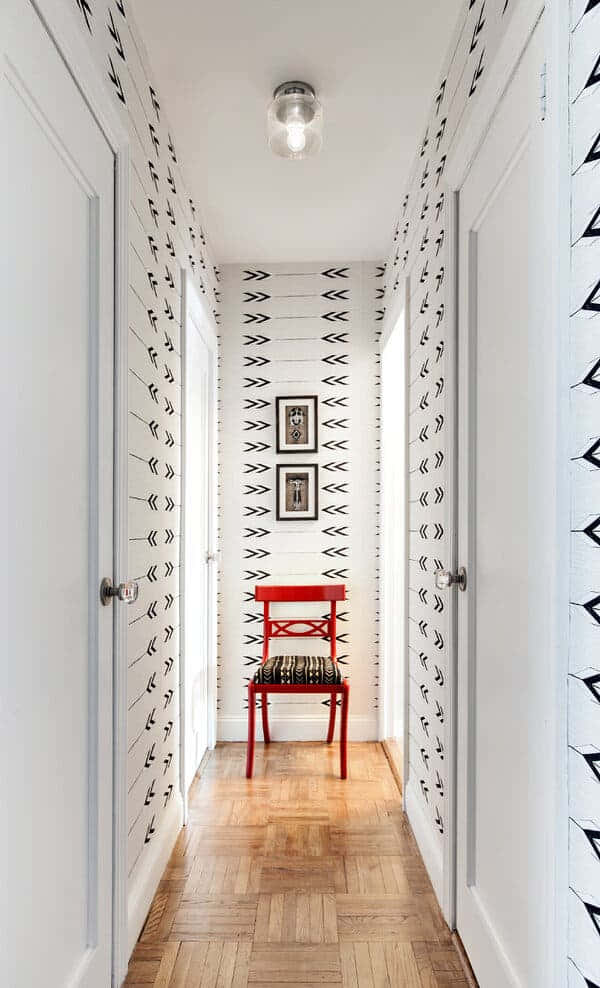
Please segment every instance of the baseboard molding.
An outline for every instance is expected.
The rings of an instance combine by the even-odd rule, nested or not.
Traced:
[[[398,743],[395,741],[382,740],[382,747],[388,762],[400,794],[404,799],[402,776],[402,761],[401,754]]]
[[[183,809],[180,793],[173,799],[163,818],[158,838],[153,844],[154,854],[148,856],[136,877],[135,883],[128,896],[128,936],[127,945],[129,958],[132,953],[147,916],[157,888],[183,824]]]
[[[269,722],[272,741],[324,741],[326,737],[328,714],[318,716],[312,715],[270,716]],[[247,741],[247,716],[219,716],[217,726],[217,737],[219,741],[232,742]],[[377,741],[378,729],[377,718],[373,716],[350,715],[348,723],[348,738],[352,741]],[[256,741],[262,741],[262,730],[259,713],[257,720]],[[336,741],[339,737],[339,713],[336,728]]]
[[[443,900],[443,851],[436,841],[435,836],[423,811],[418,797],[409,781],[406,787],[405,799],[406,803],[406,812],[416,840],[440,906]]]

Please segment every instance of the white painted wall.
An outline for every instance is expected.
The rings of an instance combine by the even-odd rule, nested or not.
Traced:
[[[378,635],[377,560],[378,536],[379,404],[378,299],[381,294],[381,269],[372,264],[308,264],[224,267],[219,391],[221,491],[220,539],[223,552],[219,599],[219,737],[224,740],[243,740],[246,736],[246,686],[261,656],[261,608],[252,601],[255,582],[287,583],[346,582],[349,602],[338,613],[338,657],[351,681],[349,733],[354,739],[374,739],[377,735]],[[275,463],[312,462],[319,464],[319,520],[310,522],[275,522]],[[275,451],[275,396],[319,395],[319,450],[317,454],[277,455]],[[323,739],[326,726],[325,698],[272,698],[272,735],[276,739]],[[327,655],[327,643],[318,641],[299,646]],[[280,642],[280,651],[291,648]]]

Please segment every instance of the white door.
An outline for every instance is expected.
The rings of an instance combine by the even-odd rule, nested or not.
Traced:
[[[111,979],[112,810],[112,710],[113,608],[100,606],[99,589],[102,576],[113,576],[113,155],[32,6],[24,0],[4,0],[0,6],[0,129],[2,141],[0,171],[2,346],[4,424],[1,434],[3,546],[0,585],[3,636],[0,741],[2,757],[0,981],[11,988],[107,988]]]
[[[187,793],[207,747],[212,746],[215,663],[216,557],[214,550],[215,528],[213,516],[216,500],[215,430],[216,426],[215,397],[215,339],[212,327],[189,278],[185,286],[184,355],[185,377],[185,453],[183,495],[184,549],[183,561],[184,625],[184,658],[182,706],[184,714],[182,768],[183,801],[187,806]]]
[[[543,712],[538,707],[544,684],[539,677],[537,646],[532,633],[541,574],[533,536],[540,507],[533,499],[539,442],[535,431],[539,428],[534,400],[541,361],[535,342],[545,303],[538,272],[544,256],[542,213],[543,195],[542,125],[540,114],[540,75],[543,63],[542,27],[539,23],[503,97],[459,196],[459,562],[467,567],[467,590],[458,596],[457,927],[482,988],[542,988],[543,953],[551,947],[540,942],[538,924],[544,911],[543,834],[538,788],[539,751],[536,736],[542,730]]]

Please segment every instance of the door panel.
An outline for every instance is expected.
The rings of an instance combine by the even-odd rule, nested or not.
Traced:
[[[184,655],[182,783],[186,803],[189,788],[206,749],[212,742],[209,729],[211,688],[214,660],[215,566],[209,558],[214,549],[213,518],[215,477],[214,448],[215,413],[214,402],[214,352],[209,343],[212,333],[193,287],[188,280],[185,287],[185,400],[184,567]]]
[[[457,871],[457,925],[479,981],[488,988],[534,987],[539,961],[535,937],[536,889],[543,887],[535,845],[533,725],[536,710],[531,634],[530,466],[535,445],[529,384],[535,369],[530,356],[535,311],[543,311],[543,300],[536,298],[536,208],[542,194],[540,125],[538,109],[539,75],[543,60],[542,31],[538,25],[461,191],[459,202],[459,377],[461,381],[459,409],[459,560],[467,560],[468,588],[459,598]]]
[[[5,139],[0,178],[4,243],[2,268],[4,401],[8,413],[2,433],[4,544],[2,587],[5,670],[2,693],[1,746],[3,753],[2,790],[11,813],[2,813],[3,885],[1,968],[3,981],[14,987],[81,985],[92,988],[110,985],[112,859],[112,609],[99,606],[100,577],[112,574],[113,448],[113,155],[30,4],[5,0],[0,17],[0,127]]]

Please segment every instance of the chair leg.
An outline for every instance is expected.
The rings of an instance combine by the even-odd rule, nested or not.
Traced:
[[[248,685],[248,732],[247,751],[246,778],[252,778],[253,773],[255,738],[255,715],[256,711],[255,704],[255,692],[254,685],[251,681]]]
[[[337,703],[337,693],[331,693],[330,696],[331,702],[329,714],[329,721],[327,739],[327,743],[331,744],[334,738]]]
[[[261,703],[262,723],[264,744],[270,744],[270,734],[268,718],[268,709],[267,694],[262,692],[261,697]]]
[[[341,779],[347,779],[347,735],[349,704],[349,698],[350,686],[348,681],[344,680],[342,688],[341,732],[340,739],[340,755]]]

